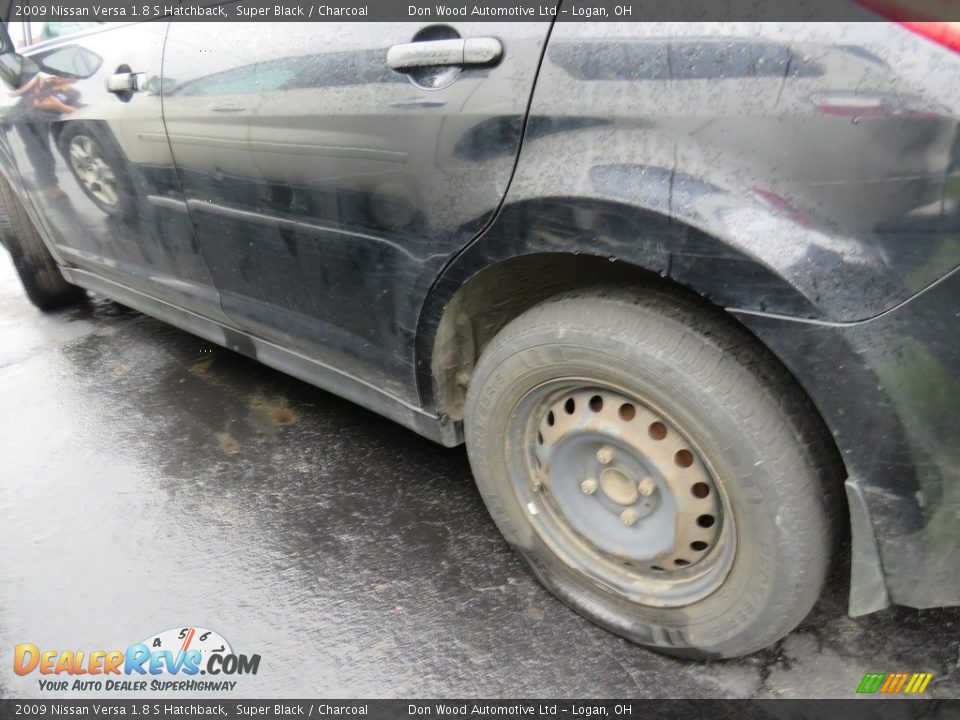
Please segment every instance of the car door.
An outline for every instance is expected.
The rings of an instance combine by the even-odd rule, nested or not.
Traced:
[[[550,23],[455,23],[439,26],[405,23],[323,23],[207,24],[190,22],[171,25],[164,62],[164,115],[173,155],[191,217],[227,315],[245,331],[343,370],[409,401],[414,402],[414,337],[421,304],[442,266],[489,222],[505,193],[520,144],[526,109]]]
[[[89,277],[87,284],[117,283],[225,322],[213,282],[196,242],[176,176],[162,121],[160,83],[162,53],[167,22],[141,23],[80,23],[80,32],[64,34],[64,23],[49,23],[53,28],[33,28],[33,37],[52,38],[18,49],[40,70],[11,92],[0,93],[1,128],[25,189],[59,260]]]

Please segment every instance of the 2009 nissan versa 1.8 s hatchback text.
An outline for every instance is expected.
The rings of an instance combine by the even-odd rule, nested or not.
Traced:
[[[896,603],[914,607],[960,604],[960,445],[956,421],[960,398],[960,35],[950,23],[904,27],[854,7],[864,22],[794,24],[672,23],[218,24],[163,22],[43,28],[7,28],[33,37],[2,48],[2,236],[32,301],[44,310],[82,299],[87,288],[342,395],[449,447],[465,441],[479,488],[498,527],[548,589],[584,616],[638,643],[684,657],[731,657],[769,646],[799,624],[819,596],[833,558],[851,556],[850,612],[859,615]]]

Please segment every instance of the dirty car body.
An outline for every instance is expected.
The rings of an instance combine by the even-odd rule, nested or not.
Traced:
[[[24,48],[48,79],[44,95],[4,94],[0,169],[17,193],[66,279],[357,402],[447,446],[462,443],[466,388],[484,346],[513,318],[554,294],[598,283],[668,283],[716,307],[754,335],[794,376],[819,412],[843,461],[852,550],[851,613],[862,614],[892,603],[921,607],[959,604],[960,436],[955,422],[960,401],[960,57],[893,23],[806,24],[614,23],[291,24],[152,23],[107,25]],[[389,50],[413,40],[496,38],[504,50],[498,60],[453,68],[400,71],[386,63]]]

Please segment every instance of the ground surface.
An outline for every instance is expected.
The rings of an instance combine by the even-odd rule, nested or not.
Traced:
[[[812,615],[778,647],[746,659],[705,664],[672,660],[624,642],[571,613],[540,588],[501,540],[474,487],[464,451],[442,448],[349,403],[118,305],[97,299],[87,307],[45,316],[26,303],[5,253],[0,253],[0,625],[0,696],[40,696],[36,675],[16,676],[11,663],[15,644],[30,642],[47,649],[121,649],[167,628],[198,624],[221,632],[238,652],[263,656],[259,674],[241,678],[233,697],[327,696],[746,697],[850,697],[865,672],[926,671],[936,674],[927,694],[960,698],[960,611],[891,609],[856,621],[844,615],[846,585],[842,570]]]

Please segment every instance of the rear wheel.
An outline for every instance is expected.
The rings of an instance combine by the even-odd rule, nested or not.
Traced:
[[[0,177],[0,238],[12,257],[14,265],[28,298],[37,307],[43,310],[49,310],[78,302],[87,297],[82,289],[68,283],[63,277],[55,260],[47,249],[21,203],[4,177]]]
[[[469,388],[465,422],[468,452],[482,494],[498,526],[548,588],[578,612],[621,635],[664,652],[705,658],[740,656],[774,643],[799,623],[819,596],[834,548],[838,498],[836,454],[815,411],[788,373],[747,334],[719,311],[669,292],[615,289],[561,296],[530,310],[503,329],[483,353]]]

